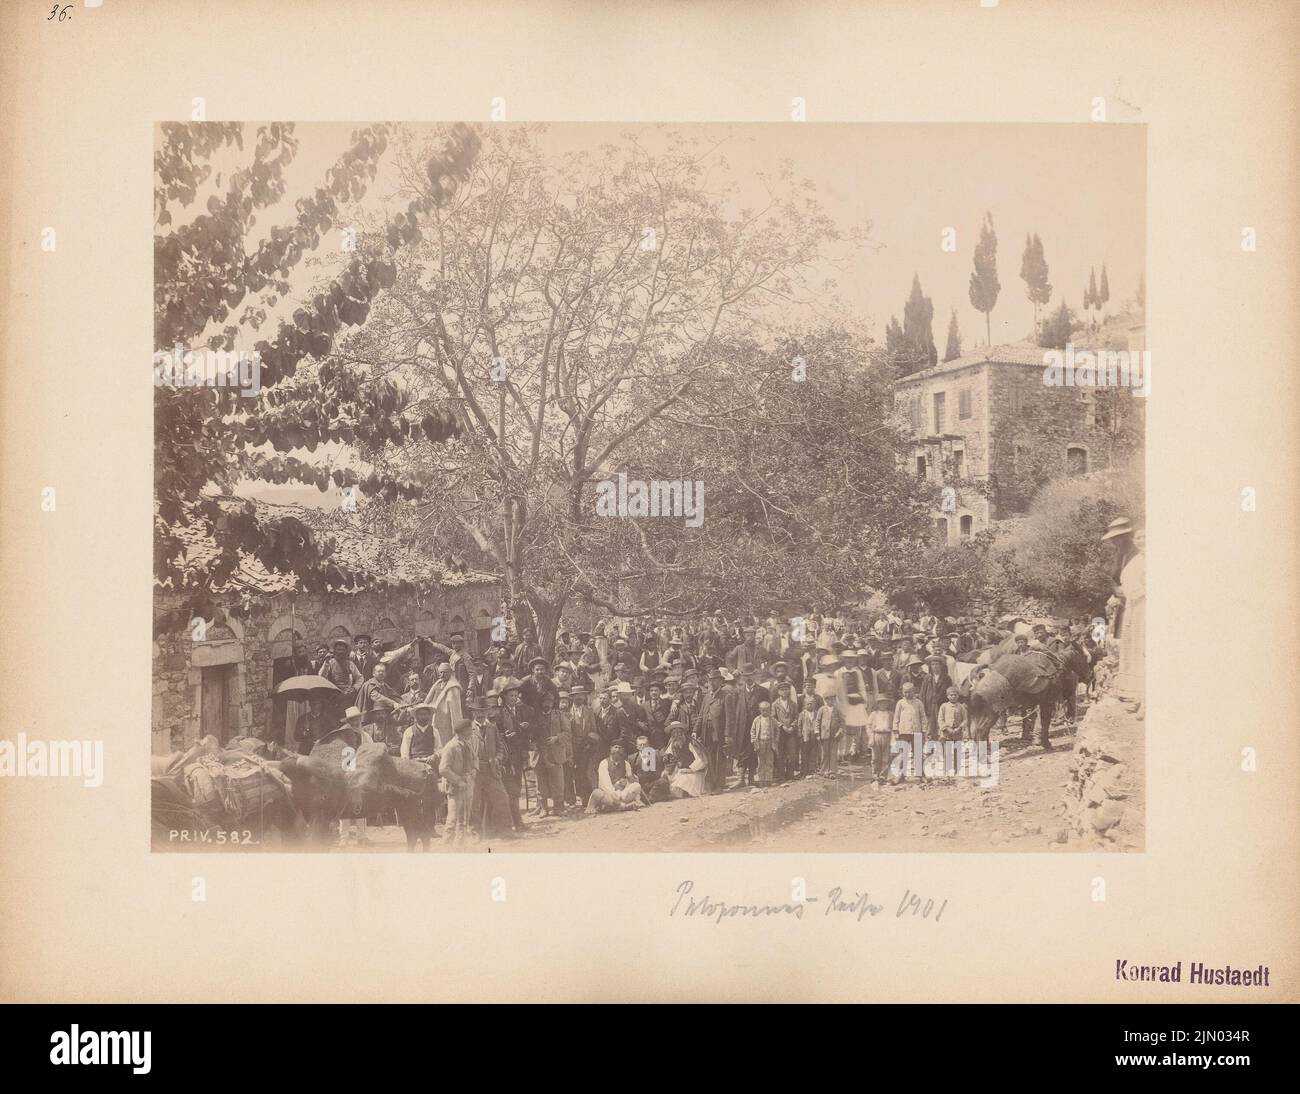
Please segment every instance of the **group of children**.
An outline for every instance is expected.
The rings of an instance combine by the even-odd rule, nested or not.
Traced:
[[[761,786],[819,775],[835,778],[841,758],[853,762],[869,754],[871,775],[877,783],[890,779],[895,740],[906,741],[910,749],[924,743],[931,725],[914,683],[904,682],[897,702],[883,694],[874,699],[874,707],[859,725],[851,725],[841,717],[835,701],[829,701],[815,690],[807,690],[800,701],[783,696],[772,702],[762,701],[749,729],[748,748],[742,748],[736,758],[740,786]],[[952,754],[952,747],[966,739],[970,722],[967,707],[960,699],[958,688],[952,685],[938,711],[937,725],[946,756]],[[896,769],[891,776],[897,780],[901,773]]]

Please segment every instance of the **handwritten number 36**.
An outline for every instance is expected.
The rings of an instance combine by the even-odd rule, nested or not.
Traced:
[[[51,21],[56,18],[61,22],[71,18],[73,5],[71,4],[60,6],[56,4],[52,9],[46,21]]]

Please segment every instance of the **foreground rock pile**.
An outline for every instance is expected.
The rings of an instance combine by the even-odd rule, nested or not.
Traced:
[[[1064,822],[1070,840],[1109,850],[1142,850],[1144,825],[1144,725],[1114,696],[1106,696],[1091,707],[1079,727],[1065,790]]]

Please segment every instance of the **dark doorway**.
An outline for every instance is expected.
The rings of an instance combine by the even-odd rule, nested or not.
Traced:
[[[234,676],[234,665],[224,665],[202,668],[201,695],[201,736],[214,735],[223,746],[235,733],[235,706],[230,693]]]

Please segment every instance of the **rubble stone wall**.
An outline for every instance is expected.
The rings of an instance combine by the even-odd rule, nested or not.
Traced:
[[[1064,818],[1068,840],[1110,850],[1139,851],[1144,849],[1145,815],[1145,724],[1113,695],[1103,695],[1088,711],[1079,726],[1065,791]]]
[[[293,634],[302,637],[310,656],[332,637],[376,636],[389,643],[409,641],[416,633],[445,638],[454,630],[464,631],[470,652],[478,652],[480,635],[500,613],[500,590],[494,583],[446,588],[425,598],[366,592],[347,594],[288,593],[256,600],[246,611],[233,596],[206,629],[204,641],[196,641],[189,627],[157,635],[152,645],[153,683],[151,750],[155,755],[188,748],[202,736],[202,670],[230,666],[226,688],[228,731],[255,735],[270,722],[273,660],[291,655]],[[155,610],[162,613],[182,604],[182,597],[160,593],[155,596]]]

